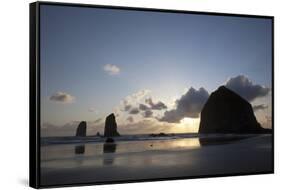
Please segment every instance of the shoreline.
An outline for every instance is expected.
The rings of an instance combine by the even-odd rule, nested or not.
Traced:
[[[195,133],[181,133],[177,134],[173,133],[168,133],[162,136],[153,136],[150,134],[128,135],[123,135],[118,137],[114,137],[115,142],[130,141],[135,141],[156,140],[169,140],[173,139],[190,138],[208,138],[231,137],[251,137],[259,135],[272,135],[271,133],[257,134],[242,134],[228,133],[224,134],[220,133],[205,134]],[[108,138],[101,136],[91,136],[81,137],[71,136],[67,136],[65,137],[42,137],[41,140],[41,146],[57,145],[62,144],[76,144],[95,143],[99,143],[103,142]]]

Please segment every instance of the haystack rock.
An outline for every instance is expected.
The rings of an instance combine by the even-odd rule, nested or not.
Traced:
[[[81,123],[79,124],[76,132],[76,136],[79,137],[85,137],[86,135],[86,122],[85,121],[81,121],[83,122],[79,122]]]
[[[250,103],[234,92],[223,86],[222,86],[212,93],[203,108],[201,114],[201,119],[199,129],[199,133],[251,133],[255,134],[256,133],[267,133],[272,131],[267,129],[262,128],[260,124],[257,121]]]
[[[115,115],[113,113],[109,115],[106,118],[105,122],[104,137],[111,137],[120,136],[120,135],[117,130],[117,124],[115,119]]]

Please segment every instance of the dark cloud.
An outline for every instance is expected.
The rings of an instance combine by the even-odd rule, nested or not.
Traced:
[[[50,97],[49,99],[52,101],[63,103],[72,103],[74,101],[75,97],[67,93],[63,92],[57,92],[51,96]]]
[[[125,105],[124,107],[124,111],[128,111],[133,107],[130,105]]]
[[[129,114],[138,114],[139,113],[139,109],[137,108],[132,108],[129,112]]]
[[[231,78],[227,81],[225,86],[230,89],[232,90],[244,98],[249,101],[253,101],[256,98],[265,96],[270,92],[270,88],[265,87],[261,85],[255,84],[246,77],[247,76],[242,75],[238,75],[238,76]]]
[[[209,96],[209,93],[203,88],[199,88],[201,89],[197,90],[191,87],[180,99],[176,101],[176,108],[165,112],[163,117],[157,120],[162,121],[163,121],[171,123],[179,123],[182,118],[186,117],[197,118]]]
[[[158,110],[167,109],[167,107],[164,103],[160,101],[156,103],[153,103],[152,99],[150,98],[149,98],[144,101],[148,104],[149,104],[151,109],[154,110]]]
[[[153,116],[153,112],[151,110],[147,110],[143,112],[143,117],[148,118]]]
[[[143,104],[140,104],[139,107],[139,109],[143,111],[150,110],[150,109],[147,105]]]
[[[253,108],[254,111],[263,110],[268,108],[268,105],[262,104],[258,105],[254,105]]]
[[[133,117],[132,116],[128,116],[130,117],[127,117],[127,121],[129,121],[131,123],[135,122],[134,121]]]

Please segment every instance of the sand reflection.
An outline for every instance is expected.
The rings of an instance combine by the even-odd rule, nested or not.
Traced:
[[[173,141],[169,141],[166,143],[171,143],[171,148],[196,148],[200,147],[201,144],[200,143],[198,138],[190,138],[186,139],[182,139]]]

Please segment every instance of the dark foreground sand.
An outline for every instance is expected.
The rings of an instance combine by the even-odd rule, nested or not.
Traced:
[[[75,154],[75,150],[74,145],[68,145],[50,146],[42,147],[41,158],[41,185],[54,185],[97,182],[130,180],[177,177],[189,176],[193,177],[205,175],[212,175],[238,173],[243,174],[261,172],[272,172],[273,168],[272,157],[272,135],[259,135],[253,137],[226,143],[220,142],[218,145],[213,143],[201,145],[198,138],[157,141],[119,142],[114,146],[104,149],[103,144],[87,144],[85,148],[85,154]]]

